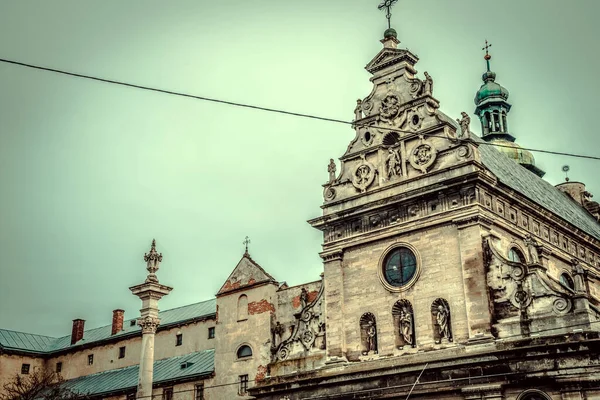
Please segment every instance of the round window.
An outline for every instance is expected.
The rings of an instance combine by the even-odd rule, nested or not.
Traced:
[[[386,282],[393,287],[402,287],[408,284],[415,276],[417,269],[417,262],[415,254],[409,249],[405,247],[400,247],[394,249],[387,254],[384,260],[383,267],[383,275]]]

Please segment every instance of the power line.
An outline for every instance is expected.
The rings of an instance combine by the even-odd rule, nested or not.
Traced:
[[[369,125],[332,118],[266,107],[224,100],[168,90],[103,78],[56,69],[5,59],[0,59],[1,62],[34,69],[76,77],[133,88],[195,99],[238,107],[299,117],[354,126],[365,127],[369,127]],[[595,160],[600,160],[600,156],[594,156],[563,152],[539,149],[520,147],[520,149],[533,152],[572,157]],[[377,127],[377,129],[405,133],[413,134],[416,132],[384,127]],[[486,142],[479,142],[480,145],[488,145],[496,147],[515,148],[512,146]],[[424,136],[444,138],[445,136],[426,134]],[[458,138],[455,140],[466,142],[470,140]]]

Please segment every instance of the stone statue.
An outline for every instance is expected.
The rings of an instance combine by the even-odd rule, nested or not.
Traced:
[[[307,306],[308,302],[308,293],[306,289],[302,287],[300,297],[301,308],[303,309]]]
[[[461,130],[461,134],[458,136],[461,137],[469,138],[469,134],[470,118],[466,112],[461,112],[461,117],[463,118],[455,120],[459,123]]]
[[[329,183],[333,183],[335,181],[336,165],[333,159],[330,159],[330,162],[328,166],[329,179]]]
[[[273,339],[273,346],[276,347],[281,343],[282,336],[285,331],[284,327],[278,320],[275,325],[272,329]]]
[[[424,94],[427,95],[432,95],[433,89],[433,81],[432,77],[427,73],[429,72],[424,72],[425,77],[424,86]]]
[[[366,332],[367,334],[367,345],[366,352],[372,351],[377,352],[376,335],[376,329],[374,325],[370,322]]]
[[[539,264],[540,262],[538,251],[539,246],[536,241],[532,236],[528,234],[525,238],[524,242],[528,250],[529,255],[531,263],[534,264]]]
[[[440,342],[442,338],[446,338],[450,341],[452,340],[450,332],[449,321],[449,311],[443,304],[439,304],[437,310],[436,317],[436,321],[439,328]]]
[[[399,155],[398,150],[390,148],[389,153],[386,159],[385,166],[388,179],[391,179],[392,176],[401,175],[401,160]]]
[[[355,109],[354,110],[355,117],[355,121],[361,120],[363,116],[362,111],[362,101],[361,99],[357,99],[357,104]]]
[[[400,320],[399,318],[401,334],[405,344],[409,345],[413,345],[413,325],[412,316],[410,312],[405,308],[404,308],[400,314]]]

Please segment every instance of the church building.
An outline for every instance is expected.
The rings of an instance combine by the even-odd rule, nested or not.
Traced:
[[[357,102],[353,122],[354,137],[337,162],[330,160],[321,215],[307,222],[323,233],[322,253],[323,273],[308,283],[291,287],[273,276],[246,252],[213,299],[158,313],[158,300],[172,289],[159,282],[161,256],[154,242],[145,257],[149,274],[145,282],[129,289],[142,300],[142,315],[126,319],[122,310],[113,311],[112,324],[87,330],[82,319],[74,319],[71,335],[55,338],[0,329],[0,385],[38,370],[60,373],[64,386],[97,399],[124,400],[139,398],[214,400],[218,399],[311,400],[357,399],[484,400],[600,400],[600,208],[580,182],[547,183],[532,154],[516,144],[510,121],[509,91],[498,83],[487,49],[482,85],[475,95],[473,121],[481,123],[481,138],[470,131],[470,114],[450,117],[442,112],[435,94],[433,76],[417,71],[418,56],[401,47],[395,29],[388,28],[381,41],[383,49],[364,67],[371,75],[372,91]]]

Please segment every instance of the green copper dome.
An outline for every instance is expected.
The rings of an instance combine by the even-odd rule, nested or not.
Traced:
[[[542,177],[545,173],[535,165],[535,159],[533,155],[530,151],[523,149],[517,144],[504,139],[495,139],[488,142],[496,145],[496,149],[507,156],[508,158],[513,160],[522,166],[539,176]]]
[[[478,105],[484,100],[491,98],[500,98],[504,100],[507,100],[509,96],[509,93],[507,89],[495,82],[496,74],[490,71],[488,71],[483,74],[482,78],[484,83],[480,88],[476,94],[475,99],[475,104]]]

